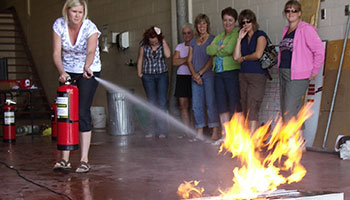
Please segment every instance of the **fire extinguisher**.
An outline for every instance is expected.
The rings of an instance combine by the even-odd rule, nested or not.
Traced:
[[[3,119],[4,117],[3,126],[3,142],[10,143],[15,143],[16,141],[16,137],[15,118],[15,102],[9,99],[7,99],[4,106],[2,107],[3,113]]]
[[[57,105],[58,104],[54,103],[52,104],[51,105],[51,132],[52,140],[57,140]]]
[[[78,89],[75,85],[71,85],[71,79],[69,78],[65,83],[65,84],[60,86],[57,90],[57,96],[56,100],[57,108],[57,140],[58,150],[64,150],[68,151],[77,150],[79,147],[79,121],[78,123],[79,117],[79,98]]]

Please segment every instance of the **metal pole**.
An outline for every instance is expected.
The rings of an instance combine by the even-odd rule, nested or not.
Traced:
[[[334,107],[337,90],[340,78],[341,72],[342,67],[343,63],[344,56],[347,43],[349,30],[350,24],[350,15],[348,15],[348,18],[346,32],[344,41],[343,46],[340,62],[338,70],[337,77],[335,85],[332,99],[331,106],[329,114],[326,128],[323,142],[322,147],[323,148],[327,147],[326,146],[326,143],[329,131],[330,123],[331,123],[332,115]]]
[[[187,0],[178,0],[176,1],[177,13],[177,25],[178,39],[178,43],[179,43],[183,42],[182,33],[182,27],[187,21],[188,23],[188,4]]]
[[[182,27],[187,21],[188,23],[188,1],[186,0],[176,0],[176,6],[177,26],[177,33],[178,43],[184,42],[183,41],[182,34]],[[173,67],[172,66],[171,75],[170,92],[169,105],[169,109],[171,114],[177,116],[181,115],[179,109],[177,105],[177,99],[174,95],[175,91],[176,77],[177,68]]]

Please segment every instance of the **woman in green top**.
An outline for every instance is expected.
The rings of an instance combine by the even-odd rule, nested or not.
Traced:
[[[240,64],[232,59],[232,55],[238,36],[239,29],[235,27],[236,20],[238,15],[236,10],[231,7],[226,7],[221,13],[223,23],[224,31],[215,37],[211,44],[207,48],[207,54],[211,56],[215,56],[213,60],[213,71],[215,71],[215,95],[217,100],[218,110],[220,117],[220,121],[223,129],[223,124],[229,121],[231,117],[234,112],[241,112],[240,98],[239,81],[238,77],[239,77]],[[221,135],[213,135],[211,139],[219,139]]]

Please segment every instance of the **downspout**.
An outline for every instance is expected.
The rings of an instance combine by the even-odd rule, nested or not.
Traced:
[[[177,43],[179,43],[183,42],[182,33],[182,26],[186,23],[188,22],[188,0],[176,0],[176,14],[177,34]],[[170,113],[174,116],[180,116],[180,111],[179,111],[177,98],[174,95],[175,92],[176,78],[177,67],[175,67],[171,66],[171,77],[170,90],[169,105],[169,109]],[[174,47],[175,48],[176,44]]]

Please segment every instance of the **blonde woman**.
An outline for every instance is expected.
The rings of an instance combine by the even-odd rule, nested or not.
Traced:
[[[90,166],[88,163],[88,156],[91,139],[91,116],[90,109],[94,95],[98,85],[97,81],[90,77],[95,76],[100,77],[101,65],[98,44],[98,38],[101,34],[94,23],[87,18],[87,3],[83,0],[67,0],[62,11],[63,17],[57,19],[53,25],[53,57],[54,63],[59,73],[59,82],[64,83],[68,77],[75,78],[75,77],[84,76],[77,81],[77,86],[79,90],[79,123],[81,155],[80,163],[75,171],[79,173],[85,172],[89,172]],[[71,169],[71,165],[69,161],[70,151],[62,151],[62,155],[61,160],[54,165],[54,170],[62,170]]]
[[[213,129],[212,135],[218,135],[219,129],[219,118],[217,110],[217,106],[215,98],[214,81],[214,72],[211,70],[213,58],[206,53],[206,49],[210,44],[215,37],[209,33],[210,22],[208,17],[204,14],[199,14],[195,20],[195,24],[196,36],[191,40],[190,44],[188,59],[188,65],[192,75],[192,105],[194,113],[195,125],[197,132],[197,138],[203,139],[203,128],[207,126]],[[208,125],[206,122],[206,114],[208,118]]]

